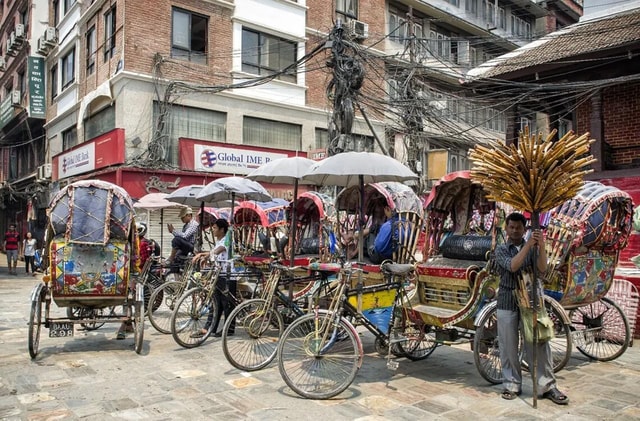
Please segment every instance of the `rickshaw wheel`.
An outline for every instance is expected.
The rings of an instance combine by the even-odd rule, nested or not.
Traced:
[[[97,309],[89,308],[85,308],[78,306],[67,307],[67,317],[70,319],[86,319],[100,317],[104,317],[104,309],[99,308]],[[97,330],[105,324],[104,322],[99,323],[93,322],[83,323],[79,325],[88,331]],[[113,313],[113,307],[110,307],[110,312]]]
[[[217,310],[217,302],[213,297],[209,297],[208,291],[201,287],[197,287],[186,291],[178,301],[171,318],[171,332],[174,339],[179,345],[188,348],[193,348],[201,345],[211,335],[213,328],[216,324]],[[212,322],[208,325],[209,314]],[[206,330],[206,333],[202,334],[202,330]]]
[[[576,340],[576,346],[583,355],[598,361],[611,361],[622,355],[629,346],[631,334],[628,321],[623,311],[614,301],[605,297],[600,300],[585,306],[574,309],[570,311],[571,327],[576,330],[575,335],[582,334],[581,338]]]
[[[499,349],[499,340],[497,332],[497,311],[495,305],[480,321],[474,336],[473,347],[475,365],[481,376],[490,383],[495,384],[502,384],[502,372]]]
[[[396,344],[401,354],[410,360],[415,361],[422,360],[430,356],[437,347],[438,343],[435,338],[435,332],[431,330],[429,326],[425,325],[421,327],[412,327],[405,330],[404,335],[407,339]]]
[[[28,347],[31,358],[36,358],[38,352],[41,327],[42,308],[43,304],[42,297],[39,292],[36,297],[32,299],[31,309],[29,323],[29,336]]]
[[[135,304],[134,327],[134,340],[135,351],[138,355],[142,352],[144,333],[144,301],[140,300],[136,300]]]

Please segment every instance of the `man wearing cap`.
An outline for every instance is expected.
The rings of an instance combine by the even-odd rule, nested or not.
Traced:
[[[171,242],[172,246],[172,250],[169,259],[172,263],[178,251],[185,255],[193,251],[196,237],[198,229],[198,225],[197,221],[193,219],[193,213],[192,208],[188,207],[182,209],[179,216],[184,224],[182,231],[175,230],[172,224],[167,224],[168,230],[174,237]]]

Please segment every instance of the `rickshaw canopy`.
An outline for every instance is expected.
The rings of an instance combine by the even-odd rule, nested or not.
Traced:
[[[289,201],[280,198],[276,198],[266,202],[246,201],[240,202],[234,213],[234,222],[236,225],[257,224],[266,227],[275,227],[282,226],[287,224],[286,217],[286,210],[289,205]]]
[[[364,200],[365,208],[379,200],[384,200],[388,206],[397,211],[411,211],[422,215],[422,203],[420,199],[412,189],[406,185],[398,182],[382,182],[366,184],[364,188]],[[359,186],[353,186],[344,189],[339,193],[336,199],[336,210],[343,211],[352,214],[358,214],[360,199]],[[365,209],[365,214],[370,213]]]
[[[49,208],[49,214],[50,228],[54,236],[63,235],[68,243],[97,244],[105,245],[113,239],[128,240],[135,214],[132,200],[127,192],[121,187],[111,183],[99,180],[83,180],[67,185],[56,194],[51,201]]]

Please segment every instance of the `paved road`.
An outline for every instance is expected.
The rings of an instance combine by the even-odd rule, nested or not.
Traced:
[[[230,420],[239,419],[262,420],[448,420],[486,419],[625,420],[640,419],[640,351],[637,344],[616,361],[605,363],[589,362],[576,351],[565,369],[558,374],[559,385],[571,398],[571,404],[563,408],[547,400],[539,400],[537,409],[532,407],[531,382],[526,378],[523,397],[511,402],[500,398],[500,387],[487,384],[477,373],[469,345],[439,348],[426,360],[418,362],[401,361],[396,372],[386,369],[386,360],[375,352],[371,335],[363,332],[366,357],[353,385],[339,397],[326,401],[313,401],[300,398],[285,385],[274,365],[253,373],[245,373],[233,368],[224,358],[219,339],[210,339],[201,347],[189,350],[180,348],[169,336],[158,334],[147,321],[143,354],[134,353],[132,337],[122,341],[115,340],[116,323],[88,333],[77,332],[74,338],[49,338],[47,329],[42,330],[39,356],[32,362],[27,352],[27,325],[29,314],[29,293],[38,280],[32,277],[11,277],[3,267],[0,271],[0,420],[99,420],[114,419],[137,420]],[[54,305],[53,309],[63,314],[64,310]]]

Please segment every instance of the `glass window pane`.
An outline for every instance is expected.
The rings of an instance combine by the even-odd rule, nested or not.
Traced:
[[[191,50],[196,52],[205,53],[206,51],[207,29],[207,19],[203,17],[196,15],[191,15]]]
[[[258,33],[252,32],[251,31],[243,30],[242,37],[242,62],[245,63],[255,65],[257,66],[259,63],[259,37]]]
[[[190,49],[189,34],[189,27],[190,15],[181,11],[173,10],[173,36],[172,41],[174,46],[186,49]]]

